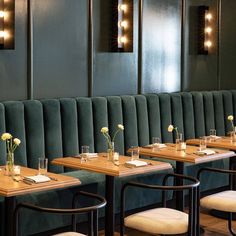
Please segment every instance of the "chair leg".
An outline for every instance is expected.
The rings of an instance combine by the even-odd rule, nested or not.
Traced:
[[[228,218],[228,228],[230,232],[233,236],[236,236],[236,234],[232,227],[232,213],[229,213]]]

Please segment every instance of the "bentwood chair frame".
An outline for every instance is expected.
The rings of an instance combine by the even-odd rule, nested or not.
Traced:
[[[236,171],[234,170],[230,170],[215,168],[207,167],[203,167],[205,168],[202,168],[198,171],[197,178],[200,180],[202,172],[207,172],[205,171],[211,172],[215,172],[224,174],[228,174],[229,176],[229,190],[235,190],[235,185],[234,187],[235,182],[233,178],[235,177],[236,173]],[[232,212],[228,212],[228,228],[230,233],[234,236],[236,236],[236,232],[234,230],[232,226],[232,222],[233,214]],[[200,191],[198,191],[198,203],[199,205],[200,206],[200,200],[201,196],[200,195]],[[199,230],[200,226],[199,217],[198,218],[198,223],[197,221],[198,228]],[[200,215],[200,208],[199,206],[198,212],[198,215]],[[231,168],[233,168],[233,165],[231,165]]]
[[[76,221],[76,215],[80,214],[84,214],[87,213],[88,215],[88,226],[89,230],[88,235],[91,236],[97,236],[98,234],[98,210],[106,205],[106,201],[105,198],[97,194],[81,191],[76,193],[73,197],[72,203],[72,207],[73,208],[69,209],[47,208],[28,203],[21,203],[17,204],[17,205],[14,212],[14,234],[17,236],[19,235],[19,216],[20,210],[24,208],[27,209],[39,212],[44,212],[53,214],[72,215],[72,231],[76,232],[77,228]],[[79,196],[83,196],[88,197],[97,201],[98,203],[90,206],[78,208],[76,208],[76,206],[79,200]]]
[[[166,192],[169,191],[175,191],[173,192],[188,190],[189,209],[188,216],[188,233],[187,231],[188,236],[193,236],[197,235],[197,230],[196,226],[198,221],[196,219],[199,206],[198,204],[197,206],[197,199],[199,188],[199,184],[200,184],[199,180],[193,177],[188,176],[179,174],[171,173],[165,175],[163,179],[162,186],[158,185],[152,185],[141,183],[133,182],[129,182],[125,184],[122,188],[121,193],[121,202],[120,225],[120,236],[124,236],[125,232],[125,227],[124,220],[126,216],[125,213],[125,192],[129,187],[140,188],[158,190],[162,190],[162,207],[166,207],[167,205]],[[170,177],[174,178],[174,180],[178,179],[182,180],[186,180],[192,182],[191,184],[175,186],[170,186],[166,185],[167,181]]]

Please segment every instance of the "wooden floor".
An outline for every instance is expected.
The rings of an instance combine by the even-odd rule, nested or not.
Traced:
[[[232,235],[228,232],[227,225],[227,221],[225,220],[214,217],[206,213],[201,213],[201,218],[200,216],[201,221],[201,225],[205,231],[202,235],[207,236],[227,236]],[[129,236],[148,236],[148,234],[145,234],[134,231],[129,230],[126,235]],[[236,221],[234,221],[233,225],[236,230]],[[99,235],[102,236],[104,235],[104,232],[100,232]],[[119,233],[117,233],[116,232],[115,236],[119,236]],[[118,230],[116,231],[118,232]]]

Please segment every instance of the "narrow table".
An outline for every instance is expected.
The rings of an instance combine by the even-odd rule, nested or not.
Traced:
[[[60,174],[48,173],[48,176],[54,179],[43,183],[31,183],[33,184],[22,182],[19,177],[19,181],[13,180],[12,176],[8,176],[4,174],[4,167],[1,167],[0,176],[0,195],[5,197],[5,236],[9,236],[13,235],[13,217],[14,211],[16,204],[16,196],[37,192],[62,188],[69,187],[81,184],[80,180],[76,178],[65,176]],[[25,167],[21,167],[21,176],[33,176],[38,174],[38,170]]]
[[[196,154],[198,147],[194,146],[187,145],[186,150],[184,151],[177,151],[176,148],[175,144],[168,143],[167,142],[166,147],[155,150],[149,146],[145,147],[139,147],[139,151],[140,155],[146,156],[149,157],[155,157],[169,160],[173,160],[176,161],[176,173],[180,174],[184,174],[184,164],[187,163],[197,164],[207,162],[228,158],[235,156],[234,152],[225,150],[215,149],[215,154],[209,155],[204,155],[204,156]],[[176,196],[176,203],[177,209],[182,210],[184,209],[184,198],[183,193],[177,191]],[[181,185],[183,181],[177,181],[177,184]]]
[[[149,160],[142,160],[148,162],[148,165],[142,167],[138,167],[130,168],[124,165],[126,161],[130,160],[130,157],[124,156],[119,156],[119,165],[115,165],[112,161],[108,161],[106,154],[99,154],[97,158],[91,159],[86,162],[81,162],[79,158],[71,157],[61,158],[57,158],[52,161],[53,164],[55,164],[76,169],[83,169],[89,171],[100,173],[106,175],[106,194],[105,192],[107,203],[105,215],[105,236],[114,236],[115,216],[114,208],[115,198],[114,192],[115,184],[114,186],[115,177],[122,177],[147,173],[151,172],[164,170],[173,168],[169,163],[162,162]]]

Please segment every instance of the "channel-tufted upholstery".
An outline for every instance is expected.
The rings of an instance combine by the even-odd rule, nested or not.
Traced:
[[[38,158],[46,156],[50,161],[57,157],[78,155],[81,145],[89,145],[91,152],[100,152],[106,150],[106,142],[100,131],[102,126],[109,126],[110,132],[113,133],[118,123],[123,123],[125,127],[124,132],[120,132],[117,136],[114,148],[123,155],[130,146],[142,146],[150,143],[153,136],[159,136],[163,142],[173,142],[175,134],[167,132],[167,127],[171,123],[178,127],[186,139],[207,135],[212,127],[217,129],[217,135],[225,135],[230,129],[230,123],[226,121],[229,114],[236,116],[236,90],[232,91],[190,92],[117,96],[84,98],[86,97],[53,99],[20,101],[8,101],[0,103],[0,134],[6,131],[21,139],[22,143],[15,153],[15,163],[37,169]],[[49,163],[49,171],[57,173],[64,173],[78,177],[82,180],[83,188],[91,189],[100,193],[104,193],[104,176],[84,171],[74,171],[60,166],[56,166]],[[33,201],[46,201],[55,203],[54,198],[59,199],[58,204],[64,203],[61,191],[54,191],[46,193],[34,194],[18,198],[21,200],[27,198]],[[202,186],[202,190],[219,187],[226,184],[227,178],[217,178],[213,174]],[[153,203],[158,200],[151,196],[144,196],[144,201],[136,203],[135,201],[130,204],[130,208],[138,207]],[[0,141],[0,165],[5,164],[6,151],[5,144]],[[228,165],[228,159],[204,164],[205,166],[223,167]],[[197,166],[189,165],[186,169],[186,174],[194,175],[202,164]],[[132,177],[144,181],[155,181],[155,175],[151,174],[144,177]],[[120,179],[117,183],[119,187],[127,179]],[[54,227],[44,222],[45,229]],[[29,232],[34,234],[38,230],[36,225],[34,229]],[[71,194],[75,189],[64,191]],[[116,188],[118,195],[120,188]],[[59,223],[65,224],[63,220]]]

